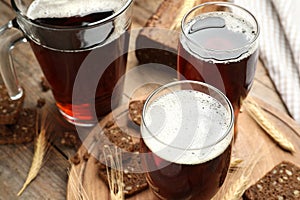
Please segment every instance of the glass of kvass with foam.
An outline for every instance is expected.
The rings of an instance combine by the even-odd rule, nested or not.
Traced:
[[[198,5],[186,13],[181,22],[181,30],[178,51],[178,63],[177,67],[179,79],[184,79],[201,81],[209,84],[221,90],[229,99],[234,109],[235,115],[235,137],[237,134],[237,121],[241,106],[243,101],[246,97],[253,83],[258,57],[258,48],[259,26],[254,16],[247,10],[234,4],[226,2],[211,2]]]
[[[108,113],[117,106],[122,95],[123,86],[121,77],[125,74],[127,58],[129,38],[129,34],[127,30],[130,28],[132,11],[132,0],[61,0],[57,1],[53,0],[12,0],[11,4],[16,13],[16,18],[10,21],[3,29],[8,34],[1,34],[0,39],[3,44],[1,48],[0,62],[2,75],[7,88],[12,99],[19,99],[23,94],[22,87],[20,86],[13,69],[13,65],[10,52],[11,47],[19,42],[23,42],[28,41],[32,49],[46,79],[49,83],[58,109],[67,121],[80,126],[92,126],[102,117]],[[13,31],[14,28],[22,30],[18,32]]]
[[[224,182],[230,163],[232,145],[234,132],[233,128],[234,124],[234,114],[232,106],[228,99],[224,94],[214,87],[202,82],[187,80],[183,80],[170,83],[159,88],[152,93],[147,99],[143,108],[141,130],[141,159],[143,168],[146,173],[146,178],[153,193],[160,199],[199,199],[203,200],[210,199],[215,195]]]

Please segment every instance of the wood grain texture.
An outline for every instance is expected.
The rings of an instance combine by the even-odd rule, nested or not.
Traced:
[[[272,106],[277,108],[281,111],[287,114],[287,110],[274,85],[270,78],[266,69],[263,65],[261,61],[259,61],[257,67],[253,86],[251,90],[250,94],[254,96],[262,99],[266,102],[269,102]]]
[[[9,6],[11,5],[11,1],[9,0],[1,0],[2,2]]]
[[[134,4],[133,13],[133,22],[132,27],[134,28],[139,27],[143,27],[148,19],[157,9],[159,6],[164,0],[135,0]]]
[[[0,163],[0,200],[27,199],[64,199],[64,196],[66,189],[65,181],[67,178],[66,168],[69,166],[66,160],[61,154],[54,150],[50,151],[48,155],[44,165],[37,178],[30,184],[21,197],[17,198],[17,194],[26,178],[28,172],[30,167],[33,154],[32,143],[27,145],[1,145],[0,148],[1,155],[0,158],[1,162]]]

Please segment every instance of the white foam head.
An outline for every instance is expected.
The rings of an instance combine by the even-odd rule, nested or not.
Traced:
[[[45,18],[57,18],[77,16],[84,16],[93,13],[97,13],[97,12],[114,10],[115,11],[119,10],[123,5],[120,0],[84,0],[86,1],[78,0],[71,0],[73,1],[65,0],[36,0],[32,2],[27,11],[27,15],[30,19]]]
[[[156,155],[168,161],[183,164],[197,164],[206,162],[215,158],[225,151],[232,139],[233,131],[227,132],[231,123],[232,123],[230,113],[220,102],[206,94],[200,92],[189,90],[183,90],[167,94],[160,97],[151,103],[145,112],[144,120],[146,127],[142,125],[142,136],[145,143]]]
[[[81,31],[80,36],[84,46],[86,44],[91,44],[94,46],[96,43],[105,39],[105,43],[100,43],[103,45],[109,43],[114,40],[127,31],[131,22],[130,15],[126,13],[127,9],[121,9],[123,8],[133,1],[130,0],[34,0],[29,7],[27,11],[27,17],[33,20],[40,18],[64,18],[76,16],[85,16],[93,13],[97,13],[105,11],[113,11],[116,13],[123,11],[120,15],[116,15],[116,16],[113,20],[114,31],[106,38],[108,35],[107,31],[111,30],[110,24],[108,23],[99,24],[93,27],[89,27]],[[63,30],[66,27],[62,27]],[[122,49],[124,48],[120,47]]]
[[[224,61],[215,59],[204,59],[200,54],[207,55],[214,57],[215,54],[217,58],[219,53],[215,53],[207,49],[203,48],[201,44],[198,44],[197,39],[190,37],[190,41],[186,39],[182,34],[180,38],[180,41],[184,49],[189,52],[196,57],[202,60],[213,63],[221,63],[238,62],[250,56],[256,51],[258,47],[258,43],[255,39],[258,33],[255,27],[251,23],[244,19],[233,13],[223,12],[212,12],[210,13],[205,13],[200,15],[196,17],[185,25],[183,31],[187,37],[191,28],[199,19],[204,19],[210,17],[218,17],[223,18],[227,29],[233,32],[240,33],[245,36],[245,38],[249,41],[249,45],[237,47],[236,49],[232,49],[224,50],[223,52],[227,53],[231,51],[235,52],[239,54],[241,50],[246,51],[242,56],[228,60]],[[196,46],[199,45],[199,47]]]

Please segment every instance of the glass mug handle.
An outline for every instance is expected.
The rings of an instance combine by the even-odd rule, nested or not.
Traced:
[[[7,89],[9,95],[12,100],[16,100],[22,97],[23,95],[23,90],[20,85],[17,77],[16,74],[12,57],[12,51],[17,44],[23,42],[21,43],[27,42],[27,40],[24,36],[21,31],[17,31],[13,29],[19,29],[15,18],[4,25],[4,26],[0,27],[0,39],[1,43],[0,48],[0,72],[2,76],[3,81]]]

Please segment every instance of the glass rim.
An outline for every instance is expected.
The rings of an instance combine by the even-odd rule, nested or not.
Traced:
[[[190,9],[183,17],[181,21],[181,32],[188,41],[194,44],[202,49],[206,51],[215,52],[223,52],[234,51],[238,51],[244,48],[248,47],[252,45],[258,40],[260,33],[260,28],[258,22],[256,18],[251,12],[244,8],[236,4],[229,2],[220,2],[217,1],[213,2],[208,2],[197,5]],[[254,37],[249,41],[248,41],[246,45],[242,46],[242,47],[225,50],[221,50],[206,48],[196,43],[188,37],[188,36],[184,30],[185,22],[185,21],[190,14],[196,10],[203,7],[207,6],[211,6],[212,5],[218,5],[226,7],[234,7],[243,11],[249,15],[254,21],[256,26],[256,30],[255,37]],[[215,12],[217,11],[210,11],[206,13],[210,13]],[[222,11],[218,11],[216,12],[220,12]]]
[[[174,81],[167,84],[161,86],[153,91],[147,98],[144,104],[142,113],[141,122],[141,126],[143,126],[147,131],[155,140],[164,145],[168,146],[172,148],[177,149],[188,151],[191,151],[205,149],[215,146],[221,142],[230,134],[232,134],[231,139],[232,141],[233,137],[234,115],[234,111],[231,103],[224,93],[222,93],[219,89],[215,88],[215,87],[203,82],[191,80],[180,80],[178,81]],[[189,148],[189,149],[173,146],[162,141],[155,136],[148,128],[146,124],[144,119],[145,113],[147,108],[146,108],[152,98],[157,94],[165,89],[169,88],[176,85],[187,84],[195,84],[203,86],[208,88],[212,90],[217,93],[220,97],[224,99],[229,108],[230,120],[230,121],[229,125],[223,135],[219,139],[212,143],[208,145],[206,145],[200,148]],[[141,138],[143,138],[142,135]]]
[[[76,30],[80,30],[88,28],[93,28],[106,23],[109,22],[113,21],[115,19],[120,15],[132,4],[134,0],[126,0],[126,2],[118,11],[114,13],[110,16],[101,20],[100,20],[82,25],[70,26],[64,26],[58,27],[42,25],[29,18],[28,16],[19,9],[15,2],[15,0],[11,0],[11,3],[12,7],[18,16],[25,20],[29,23],[35,25],[33,26],[39,27],[45,29],[52,30],[69,31]]]

